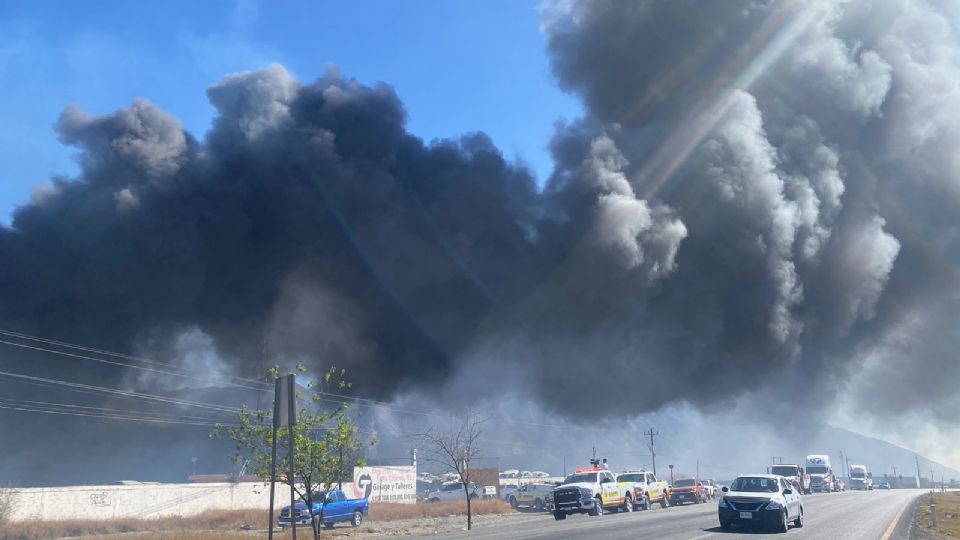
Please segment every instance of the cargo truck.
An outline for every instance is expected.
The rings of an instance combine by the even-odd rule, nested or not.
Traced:
[[[808,494],[811,492],[810,481],[810,477],[799,464],[778,464],[768,468],[768,473],[786,478],[795,488],[799,493]]]
[[[810,476],[810,490],[813,492],[831,492],[837,490],[836,478],[832,469],[830,455],[808,455],[806,461],[805,472]]]
[[[873,490],[873,484],[872,475],[867,471],[867,467],[864,465],[851,465],[849,473],[850,475],[850,488],[854,490]]]

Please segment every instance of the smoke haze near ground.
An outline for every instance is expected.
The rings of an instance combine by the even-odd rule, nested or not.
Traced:
[[[388,84],[363,85],[331,69],[314,82],[300,82],[280,65],[227,76],[207,91],[218,115],[207,135],[185,133],[179,120],[143,98],[112,114],[97,117],[70,106],[55,124],[62,141],[77,148],[82,174],[39,185],[8,228],[0,225],[0,320],[1,328],[170,360],[207,378],[259,376],[269,364],[346,367],[361,396],[387,400],[415,391],[455,408],[498,394],[522,396],[560,421],[588,423],[682,405],[705,410],[756,399],[745,421],[770,421],[799,410],[817,411],[839,401],[881,423],[915,414],[956,430],[960,296],[957,270],[960,203],[960,120],[960,51],[957,8],[950,3],[899,0],[834,2],[597,2],[554,2],[544,6],[542,31],[559,85],[583,98],[588,116],[559,122],[551,142],[556,171],[540,184],[524,166],[509,162],[482,132],[428,144],[406,131],[404,107]],[[118,369],[32,353],[13,353],[0,359],[3,370],[160,391],[186,388],[161,377],[132,378]],[[32,444],[48,435],[42,425],[18,425],[18,435]],[[29,395],[63,399],[55,391],[36,388]],[[802,422],[822,423],[815,413]]]

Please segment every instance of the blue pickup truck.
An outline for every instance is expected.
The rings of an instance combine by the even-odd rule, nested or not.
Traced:
[[[312,496],[313,515],[328,529],[333,527],[336,522],[350,522],[353,527],[358,527],[369,513],[369,505],[367,499],[348,499],[342,490],[334,489],[334,490],[314,492]],[[301,500],[295,504],[292,513],[290,506],[283,507],[278,520],[278,526],[282,529],[291,525],[294,521],[298,525],[310,526],[311,516],[305,501]]]

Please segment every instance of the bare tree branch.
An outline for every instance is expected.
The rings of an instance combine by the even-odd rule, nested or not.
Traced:
[[[440,429],[436,425],[419,435],[420,440],[430,449],[430,453],[424,458],[426,462],[438,465],[446,472],[452,472],[456,474],[463,488],[467,506],[467,530],[472,529],[472,500],[478,495],[470,492],[470,487],[472,472],[472,462],[480,454],[479,440],[482,433],[481,426],[488,418],[480,418],[473,410],[468,410],[455,424],[447,429]]]

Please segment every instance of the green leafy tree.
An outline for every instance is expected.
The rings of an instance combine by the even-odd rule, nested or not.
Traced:
[[[305,387],[306,391],[296,390],[296,422],[293,429],[294,479],[289,478],[289,463],[287,459],[291,444],[288,427],[277,430],[277,480],[293,487],[297,496],[305,502],[310,516],[315,540],[319,537],[319,527],[323,517],[314,514],[313,501],[322,491],[336,486],[342,488],[343,479],[352,480],[353,466],[364,466],[363,451],[367,444],[377,444],[375,439],[363,440],[354,415],[349,414],[349,405],[338,396],[352,387],[345,379],[345,370],[330,367],[318,381],[311,380]],[[235,465],[245,465],[249,471],[263,479],[265,483],[270,482],[273,427],[272,410],[256,410],[243,405],[238,412],[238,424],[229,426],[217,425],[211,434],[213,438],[227,437],[235,443],[235,451],[230,458]],[[279,369],[275,367],[268,370],[268,379],[273,380],[279,379]],[[297,371],[303,374],[306,370],[303,365],[297,365]]]

